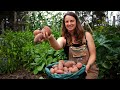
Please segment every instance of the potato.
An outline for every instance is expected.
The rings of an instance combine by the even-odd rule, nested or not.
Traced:
[[[63,70],[63,66],[62,62],[59,62],[58,64],[58,68],[59,70]]]
[[[76,64],[75,61],[70,61],[72,65],[75,65]]]
[[[65,61],[63,60],[59,60],[60,63],[61,61],[64,66]]]
[[[57,70],[56,73],[59,74],[63,74],[65,72],[62,70]]]
[[[72,69],[74,68],[70,67],[68,69],[69,72],[72,72]]]
[[[42,32],[47,32],[49,37],[51,35],[51,31],[49,27],[48,26],[44,26],[44,29],[43,27]]]
[[[79,69],[75,66],[73,67],[71,72],[74,73],[78,71]]]
[[[79,69],[82,67],[82,63],[81,62],[77,62],[76,67],[77,65],[78,70]]]
[[[50,70],[51,75],[52,74],[56,73],[55,72],[55,71],[52,67]]]
[[[68,74],[69,73],[64,71],[64,74]]]
[[[52,66],[53,68],[58,67],[58,65],[56,64]]]
[[[58,67],[54,67],[55,72],[55,74],[58,69]]]
[[[69,63],[68,61],[64,63],[64,66],[68,68],[70,67],[70,61]]]
[[[42,33],[40,33],[36,35],[34,39],[34,42],[39,42],[44,38]]]
[[[69,68],[70,66],[71,68],[73,64],[72,61],[68,61],[64,63],[64,66]]]
[[[34,30],[33,35],[34,33],[34,37],[35,36],[40,33],[42,32],[39,30]]]
[[[68,72],[68,68],[67,67],[63,67],[64,72]]]

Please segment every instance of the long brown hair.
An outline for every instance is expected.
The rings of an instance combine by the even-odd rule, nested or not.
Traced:
[[[66,38],[67,40],[67,42],[69,45],[72,44],[72,39],[71,35],[68,31],[65,26],[65,17],[68,15],[74,17],[76,20],[76,25],[74,33],[75,39],[79,44],[82,44],[82,40],[84,35],[84,31],[83,27],[82,27],[78,17],[74,12],[68,12],[64,15],[62,25],[62,36]]]

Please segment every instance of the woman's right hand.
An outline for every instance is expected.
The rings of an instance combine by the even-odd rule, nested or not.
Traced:
[[[49,39],[51,35],[51,31],[49,27],[47,26],[46,26],[41,30],[35,30],[33,33],[35,37],[34,40],[35,44],[37,42],[42,42]]]
[[[48,40],[51,36],[52,35],[51,32],[50,28],[47,26],[46,26],[42,29],[43,39],[44,40]]]
[[[40,42],[42,42],[43,38],[43,34],[42,33],[38,33],[40,34],[35,35],[34,40],[35,43]]]

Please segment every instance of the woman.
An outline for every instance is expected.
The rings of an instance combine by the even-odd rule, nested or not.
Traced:
[[[72,12],[68,12],[64,15],[63,19],[62,28],[62,36],[60,37],[56,40],[52,34],[50,35],[49,36],[47,32],[43,32],[44,39],[42,41],[45,39],[49,39],[48,40],[51,46],[52,47],[56,50],[64,49],[65,52],[68,58],[68,60],[72,60],[76,62],[81,62],[86,65],[86,79],[97,79],[98,75],[98,69],[96,63],[95,64],[96,58],[96,50],[93,38],[91,34],[92,33],[86,32],[85,32],[76,14]]]

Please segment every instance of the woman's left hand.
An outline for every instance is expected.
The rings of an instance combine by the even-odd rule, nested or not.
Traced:
[[[87,73],[90,67],[90,64],[89,66],[87,63],[85,72]]]

